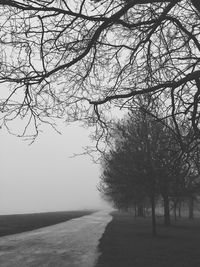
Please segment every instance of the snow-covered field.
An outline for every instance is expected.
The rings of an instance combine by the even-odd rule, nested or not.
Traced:
[[[3,267],[75,267],[94,267],[99,254],[97,246],[98,246],[98,241],[101,237],[105,229],[106,225],[110,222],[112,218],[109,214],[110,210],[105,211],[100,211],[90,215],[74,219],[66,222],[32,231],[0,238],[0,266]]]

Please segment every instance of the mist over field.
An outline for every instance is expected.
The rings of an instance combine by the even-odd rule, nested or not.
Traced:
[[[107,204],[102,201],[96,187],[99,181],[99,166],[93,163],[89,157],[85,155],[84,156],[72,157],[74,154],[83,152],[83,147],[91,143],[88,136],[89,131],[80,127],[76,124],[59,127],[57,128],[62,131],[62,136],[51,129],[45,129],[45,132],[40,134],[34,143],[30,146],[28,141],[24,141],[5,132],[1,131],[0,145],[3,152],[0,153],[1,168],[0,191],[0,214],[30,213],[35,212],[42,212],[83,209],[100,208],[107,207]]]

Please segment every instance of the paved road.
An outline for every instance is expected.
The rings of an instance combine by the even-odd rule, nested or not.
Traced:
[[[3,237],[0,238],[0,267],[76,267],[94,267],[96,261],[99,255],[97,248],[99,239],[102,235],[106,226],[112,217],[109,214],[110,211],[101,211],[90,215],[74,219],[66,222],[32,231],[24,233]]]

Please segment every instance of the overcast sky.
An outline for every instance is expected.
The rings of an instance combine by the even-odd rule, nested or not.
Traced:
[[[32,212],[55,211],[88,208],[105,207],[106,205],[100,198],[99,194],[96,188],[99,177],[99,166],[93,163],[90,158],[86,156],[70,158],[73,154],[82,152],[82,147],[89,144],[91,142],[88,136],[89,131],[80,127],[75,123],[70,126],[63,126],[59,128],[62,132],[62,135],[57,134],[51,129],[45,129],[32,145],[14,136],[10,135],[4,130],[0,130],[0,145],[1,149],[0,158],[1,166],[0,189],[0,214],[27,213]]]

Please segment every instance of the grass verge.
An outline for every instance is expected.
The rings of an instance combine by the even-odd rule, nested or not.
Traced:
[[[86,215],[92,214],[95,210],[83,210],[79,211],[54,212],[42,213],[23,214],[9,215],[1,215],[0,218],[0,237],[8,235],[13,234],[19,233],[36,229],[43,227],[52,225],[66,221]]]
[[[126,213],[112,212],[113,220],[108,225],[101,239],[100,238],[99,249],[101,253],[102,253],[95,267],[200,267],[200,219],[189,220],[187,219],[181,219],[176,222],[172,222],[172,227],[164,227],[162,219],[158,219],[158,237],[152,237],[151,232],[151,218],[135,218],[131,215]]]

